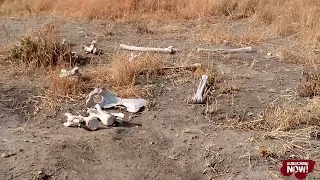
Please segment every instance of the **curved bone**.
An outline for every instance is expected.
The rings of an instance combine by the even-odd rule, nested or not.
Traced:
[[[196,50],[199,52],[204,52],[202,51],[212,52],[216,52],[224,54],[231,53],[248,53],[255,52],[255,50],[250,46],[248,47],[239,48],[231,49],[215,49],[199,48]]]
[[[146,100],[142,99],[121,99],[121,100],[120,104],[126,107],[128,112],[132,112],[134,113],[139,111],[142,107],[146,106],[147,102]]]
[[[203,103],[204,100],[203,95],[205,87],[207,82],[208,76],[204,75],[203,75],[198,86],[196,93],[193,97],[192,100],[195,103]]]
[[[178,50],[174,48],[172,47],[174,46],[170,46],[167,48],[159,48],[145,47],[141,47],[131,46],[123,44],[120,44],[120,49],[135,51],[154,52],[160,53],[173,54]]]
[[[139,111],[139,109],[147,104],[147,101],[143,99],[124,99],[116,97],[111,91],[107,90],[102,90],[101,88],[97,88],[90,92],[86,99],[86,105],[88,108],[92,108],[93,107],[97,104],[99,104],[100,107],[105,108],[109,108],[121,105],[126,107],[128,112],[132,112],[134,113],[138,111]],[[94,100],[95,96],[99,96],[99,100]]]
[[[111,91],[107,90],[103,90],[100,88],[95,88],[94,90],[89,93],[86,99],[86,106],[89,108],[95,107],[96,103],[97,104],[101,105],[99,106],[105,108],[109,108],[113,107],[117,105],[119,105],[120,101]],[[95,100],[96,99],[94,98],[98,96],[101,99]]]

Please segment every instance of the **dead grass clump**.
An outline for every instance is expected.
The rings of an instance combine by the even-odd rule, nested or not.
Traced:
[[[149,78],[153,77],[152,71],[162,67],[164,63],[159,56],[147,54],[139,57],[130,62],[126,53],[114,53],[109,64],[92,65],[82,70],[83,75],[78,78],[72,77],[60,78],[57,71],[53,71],[48,77],[50,80],[49,86],[46,90],[46,100],[54,107],[65,100],[72,101],[81,100],[86,97],[87,94],[96,87],[105,88],[114,92],[117,96],[125,98],[143,97],[141,86],[136,85],[136,79],[140,71],[147,70],[151,71]]]
[[[300,129],[304,127],[315,126],[319,126],[320,124],[318,120],[320,116],[320,99],[313,99],[312,101],[306,104],[298,104],[296,100],[287,100],[283,104],[275,106],[271,106],[266,110],[264,119],[260,122],[260,127],[269,131],[288,131],[293,130]]]
[[[37,31],[28,36],[22,37],[20,38],[18,43],[13,46],[7,56],[7,57],[11,62],[20,64],[24,65],[28,67],[52,67],[63,64],[67,64],[72,63],[73,60],[71,54],[71,48],[67,45],[63,45],[59,35],[57,27],[55,25],[49,24],[44,27],[44,28]]]
[[[320,95],[320,74],[318,73],[313,73],[308,71],[304,71],[300,80],[300,82],[298,88],[298,92],[300,96],[305,97],[309,97],[316,96]]]
[[[139,0],[124,0],[119,3],[118,0],[108,0],[104,1],[96,0],[28,0],[5,0],[0,6],[0,14],[9,15],[38,15],[46,13],[55,14],[60,16],[63,15],[68,18],[89,19],[108,19],[106,20],[119,19],[130,20],[143,17],[148,18],[165,20],[190,19],[199,19],[208,18],[214,16],[228,16],[234,18],[252,18],[257,23],[267,25],[273,34],[283,35],[287,35],[298,32],[302,36],[307,37],[306,39],[313,41],[319,41],[320,7],[320,1],[312,0],[306,0],[302,1],[294,0],[237,0],[165,0],[161,1]]]
[[[250,30],[247,32],[239,34],[233,33],[230,29],[225,27],[226,26],[219,26],[217,27],[201,33],[196,37],[196,39],[202,42],[204,42],[208,44],[227,45],[241,46],[248,45],[257,45],[262,42],[263,37],[261,33],[256,32],[252,30]]]
[[[87,84],[89,80],[89,79],[80,76],[79,78],[75,77],[66,77],[62,78],[57,75],[59,74],[55,72],[57,71],[53,71],[52,73],[48,75],[48,78],[50,82],[48,88],[45,89],[45,98],[46,96],[45,103],[46,103],[50,105],[49,107],[55,107],[59,104],[66,100],[75,101],[84,99],[86,95],[90,90],[89,84]]]
[[[287,46],[281,46],[278,48],[276,50],[275,54],[278,59],[282,61],[285,61],[300,64],[309,65],[314,66],[319,63],[318,60],[319,56],[314,52],[312,47],[307,45],[298,43],[298,44],[291,45]]]
[[[136,80],[137,75],[141,72],[148,71],[152,74],[157,72],[156,70],[164,66],[164,61],[158,55],[154,54],[149,54],[143,55],[138,57],[132,61],[128,61],[128,56],[124,53],[117,53],[112,56],[112,58],[110,63],[108,66],[110,67],[102,67],[102,77],[98,75],[98,77],[93,77],[93,79],[102,80],[104,80],[101,82],[108,82],[109,85],[117,87],[118,86],[123,86],[134,85]]]

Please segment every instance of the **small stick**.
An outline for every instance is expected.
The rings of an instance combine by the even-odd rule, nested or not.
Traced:
[[[159,48],[145,47],[141,47],[131,46],[123,44],[120,44],[120,49],[126,50],[137,51],[142,51],[146,52],[147,51],[151,52],[164,53],[169,54],[173,54],[178,50],[172,47],[174,46],[170,46],[167,48]]]
[[[239,48],[231,49],[215,49],[199,48],[198,47],[197,52],[201,52],[205,51],[210,52],[215,52],[223,54],[234,53],[248,53],[255,52],[255,50],[250,46],[248,47]]]
[[[163,67],[153,70],[154,71],[170,70],[181,69],[188,69],[192,70],[203,66],[199,63],[196,63],[194,64],[182,66],[170,67]],[[145,73],[147,72],[152,70],[147,69],[143,69],[138,73],[141,74]]]

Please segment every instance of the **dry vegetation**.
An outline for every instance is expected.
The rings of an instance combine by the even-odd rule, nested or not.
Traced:
[[[262,42],[263,38],[263,34],[262,33],[255,30],[250,30],[243,33],[236,33],[231,31],[231,28],[228,27],[228,24],[223,24],[221,25],[215,26],[215,28],[207,30],[204,31],[197,35],[196,39],[200,41],[208,44],[227,45],[241,46],[248,45],[257,45]]]
[[[236,0],[167,0],[161,1],[139,0],[125,0],[120,3],[116,0],[98,1],[100,0],[59,0],[55,1],[49,0],[22,0],[4,0],[0,8],[0,13],[4,15],[36,15],[52,13],[61,15],[62,13],[65,17],[85,19],[129,19],[141,17],[141,15],[152,17],[158,19],[191,19],[206,18],[214,16],[229,16],[233,18],[251,18],[260,24],[269,25],[271,31],[279,35],[287,35],[296,32],[300,33],[305,40],[306,38],[309,42],[318,43],[319,40],[320,2],[316,0],[307,0],[303,1],[295,0],[285,0],[281,1],[273,0],[246,0],[242,1]]]
[[[146,54],[138,58],[131,62],[128,62],[128,58],[126,54],[117,52],[112,55],[110,64],[89,65],[81,70],[83,75],[78,78],[70,77],[62,78],[58,77],[58,71],[53,71],[50,74],[48,79],[51,79],[51,83],[46,91],[46,96],[54,107],[66,99],[69,100],[79,100],[85,98],[86,94],[87,94],[96,87],[105,88],[113,91],[117,96],[129,98],[130,97],[139,97],[143,96],[143,85],[136,85],[136,78],[141,70],[146,69],[151,71],[155,70],[164,66],[164,62],[159,56]],[[151,73],[150,76],[154,74]]]

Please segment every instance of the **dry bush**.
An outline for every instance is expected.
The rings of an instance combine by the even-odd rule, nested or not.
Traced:
[[[319,55],[316,54],[313,47],[304,44],[298,43],[291,45],[281,46],[276,49],[275,54],[278,59],[282,61],[285,61],[300,64],[315,66],[318,64],[319,64],[318,59],[319,59]]]
[[[62,78],[58,76],[58,72],[56,71],[51,71],[51,72],[47,77],[49,84],[46,86],[44,86],[45,97],[46,97],[44,102],[48,108],[56,107],[59,104],[65,100],[73,100],[71,101],[79,100],[83,99],[85,96],[90,90],[89,84],[87,84],[89,80],[88,78],[84,77],[78,77],[80,78],[72,77],[66,77]]]
[[[74,64],[74,58],[72,58],[71,49],[69,45],[63,45],[59,35],[59,32],[55,24],[49,24],[39,30],[30,34],[31,35],[21,37],[17,43],[13,45],[7,55],[7,59],[11,61],[12,63],[16,63],[28,67],[32,68],[45,67],[54,67],[59,65]]]
[[[279,35],[286,35],[297,32],[308,41],[319,43],[320,9],[320,1],[314,0],[306,0],[302,1],[298,0],[231,0],[165,0],[161,1],[139,0],[124,0],[119,3],[118,0],[106,0],[104,1],[94,0],[6,0],[0,6],[0,14],[9,15],[39,15],[45,13],[56,14],[60,16],[63,15],[70,18],[85,19],[121,19],[130,20],[143,17],[166,20],[209,18],[213,16],[229,16],[235,18],[245,18],[252,17],[255,22],[264,24],[269,26],[270,32]]]
[[[110,64],[102,65],[95,67],[91,67],[88,71],[88,76],[92,77],[92,81],[97,85],[104,86],[114,86],[112,87],[125,86],[134,85],[135,83],[136,77],[139,73],[147,70],[151,72],[155,70],[164,66],[164,62],[159,55],[153,54],[147,54],[139,56],[137,58],[130,62],[127,53],[117,52],[111,56],[111,60]]]
[[[40,14],[44,12],[52,12],[74,17],[78,18],[93,19],[105,19],[126,18],[130,18],[134,16],[138,17],[145,14],[151,15],[156,15],[162,17],[167,17],[184,18],[188,19],[193,18],[202,18],[214,15],[234,15],[247,17],[253,14],[258,4],[255,0],[246,0],[242,1],[234,0],[173,0],[156,1],[144,0],[124,0],[120,3],[116,0],[108,0],[104,1],[94,0],[55,0],[57,1],[49,0],[5,0],[0,9],[3,14]]]
[[[270,130],[273,131],[287,131],[291,130],[298,129],[309,126],[319,126],[320,122],[318,120],[320,116],[320,100],[316,99],[306,105],[300,105],[296,103],[298,102],[288,102],[270,109],[268,111],[265,118],[264,124],[263,124],[265,128]]]
[[[111,62],[107,64],[90,65],[82,70],[83,75],[78,78],[70,77],[62,78],[58,77],[58,71],[54,71],[47,77],[50,81],[47,89],[45,89],[47,103],[54,107],[65,100],[80,100],[86,97],[87,94],[96,87],[106,88],[114,92],[118,96],[126,98],[140,97],[143,95],[141,87],[136,85],[136,78],[139,72],[146,69],[151,71],[161,67],[164,65],[164,61],[159,56],[147,54],[139,57],[132,61],[133,62],[128,61],[128,57],[126,53],[118,53],[118,52],[112,55]]]
[[[300,96],[305,97],[319,96],[320,94],[320,74],[318,73],[306,71],[304,71],[300,80],[298,88],[298,92]]]

